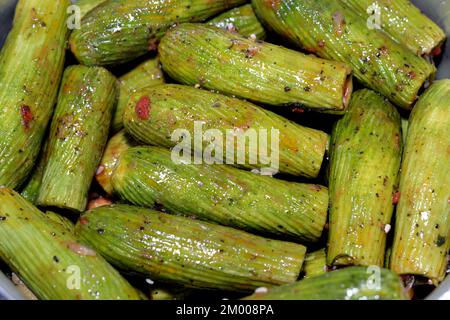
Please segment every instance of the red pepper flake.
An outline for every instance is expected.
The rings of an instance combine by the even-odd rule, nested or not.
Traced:
[[[442,54],[442,50],[441,46],[440,46],[436,48],[432,51],[431,55],[434,56],[438,56]]]
[[[274,9],[278,9],[281,3],[281,0],[266,0],[265,2],[267,6],[272,7]]]
[[[25,128],[28,129],[30,128],[30,123],[34,118],[30,107],[26,105],[22,105],[20,111],[22,119],[22,123]]]
[[[253,57],[258,53],[259,49],[255,47],[251,47],[249,48],[245,51],[246,55],[246,58],[251,58]]]
[[[393,196],[392,201],[393,204],[397,204],[399,201],[401,196],[401,192],[397,191],[398,192],[395,192]]]
[[[139,119],[144,120],[148,120],[149,116],[150,106],[151,102],[149,97],[148,96],[144,96],[140,98],[136,105],[135,110],[136,113]]]
[[[80,224],[83,225],[87,225],[88,223],[88,219],[85,217],[81,217],[79,220]]]
[[[411,79],[417,78],[416,77],[416,73],[413,71],[410,72],[406,75]]]
[[[319,40],[318,42],[318,46],[319,48],[323,48],[325,45],[325,41],[323,40]]]
[[[295,108],[292,109],[292,112],[297,113],[304,113],[305,111],[304,109],[295,107]]]

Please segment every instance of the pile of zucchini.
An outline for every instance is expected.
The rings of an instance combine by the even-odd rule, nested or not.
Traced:
[[[0,54],[0,258],[38,299],[179,299],[216,293],[218,297],[254,299],[407,299],[414,296],[410,280],[436,286],[446,277],[450,242],[450,80],[432,81],[437,70],[432,58],[439,55],[446,36],[442,30],[407,0],[251,0],[79,0],[72,17],[69,0],[19,0],[12,29]],[[178,130],[195,137],[197,121],[222,135],[231,130],[278,130],[278,145],[270,144],[270,152],[280,152],[277,175],[260,174],[265,164],[247,142],[242,163],[236,155],[224,152],[217,163],[175,162],[172,155],[177,143],[171,135]],[[375,4],[381,9],[381,25],[370,29],[367,7]],[[80,19],[79,28],[69,29],[68,19]],[[201,140],[203,149],[220,142]],[[194,144],[190,155],[195,158]]]

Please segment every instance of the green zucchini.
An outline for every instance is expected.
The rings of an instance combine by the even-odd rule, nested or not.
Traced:
[[[96,174],[96,180],[100,185],[108,194],[113,195],[113,190],[111,180],[111,176],[120,156],[124,151],[133,146],[135,146],[138,144],[123,130],[111,137],[106,146]]]
[[[107,0],[77,0],[76,3],[76,4],[80,9],[80,13],[82,18],[83,17],[89,12],[96,7],[102,3],[103,3]]]
[[[17,188],[26,180],[34,165],[39,152],[46,128],[52,113],[64,64],[66,40],[68,35],[68,30],[66,24],[67,16],[66,9],[71,3],[67,0],[60,1],[44,0],[20,0],[17,4],[13,27],[0,54],[0,185]]]
[[[247,4],[233,9],[232,9],[210,20],[207,24],[212,25],[230,31],[234,31],[244,36],[250,36],[254,35],[255,39],[263,39],[266,37],[266,33],[263,27],[253,11],[251,4]]]
[[[304,278],[311,278],[323,274],[327,272],[326,253],[324,248],[313,252],[307,253],[305,259],[303,267]]]
[[[215,27],[198,24],[182,24],[166,33],[159,44],[159,52],[163,69],[174,79],[184,84],[200,86],[207,89],[213,89],[225,94],[233,95],[260,103],[274,105],[301,105],[315,110],[342,113],[349,102],[352,89],[351,68],[344,64],[325,60],[271,44],[253,40]]]
[[[120,93],[117,107],[114,113],[112,123],[112,131],[117,132],[123,128],[123,113],[129,99],[132,94],[141,89],[158,85],[164,83],[164,76],[157,58],[153,58],[144,62],[126,74],[119,78],[120,86]]]
[[[391,228],[390,223],[394,207],[393,202],[394,195],[397,190],[399,168],[401,160],[402,140],[400,116],[394,106],[389,103],[386,99],[371,90],[364,89],[354,93],[346,115],[338,121],[333,130],[331,142],[329,187],[330,197],[329,236],[328,242],[327,261],[329,265],[383,265],[387,233]]]
[[[115,299],[140,299],[137,291],[114,269],[100,256],[95,251],[78,243],[76,238],[60,224],[49,218],[15,192],[4,187],[0,187],[0,240],[0,256],[25,283],[39,299],[63,300],[102,299],[108,300]]]
[[[52,211],[46,211],[43,215],[54,223],[58,225],[63,228],[66,232],[70,233],[74,233],[74,228],[75,226],[73,222],[66,217],[62,215]]]
[[[402,116],[401,120],[402,132],[402,137],[403,143],[405,146],[406,142],[408,129],[409,121],[407,118],[403,118]]]
[[[394,243],[391,258],[391,269],[400,274],[411,274],[424,276],[436,283],[443,280],[448,262],[446,257],[450,247],[450,99],[450,80],[441,80],[435,82],[421,97],[413,110],[410,119],[400,178],[400,199],[397,207]]]
[[[148,276],[153,280],[160,280],[195,288],[250,291],[262,285],[275,285],[294,282],[300,273],[306,248],[301,245],[288,242],[267,239],[241,231],[184,217],[178,217],[147,209],[125,205],[113,205],[108,207],[100,207],[89,211],[81,217],[88,222],[76,224],[76,233],[80,240],[94,248],[111,263],[122,270]]]
[[[58,99],[58,103],[52,121],[48,149],[48,160],[45,167],[37,203],[42,206],[53,206],[78,211],[84,211],[88,200],[88,192],[107,140],[112,113],[116,99],[116,78],[105,69],[98,67],[79,66],[69,66],[65,71]]]
[[[21,192],[21,196],[31,203],[36,204],[39,194],[42,182],[45,167],[47,163],[48,159],[48,139],[46,139],[41,150],[40,154],[39,154],[37,163],[34,168],[31,174],[28,178]]]
[[[261,290],[246,298],[246,300],[406,300],[403,290],[402,282],[398,275],[386,269],[379,269],[378,275],[369,268],[359,267],[349,267],[347,268],[326,273],[312,278],[299,281],[295,283]],[[379,275],[379,283],[376,282]]]
[[[259,18],[279,34],[308,51],[313,52],[323,58],[345,62],[351,66],[357,79],[365,86],[382,94],[399,107],[411,109],[426,81],[434,76],[436,68],[432,65],[403,46],[393,41],[382,32],[376,29],[370,30],[367,25],[367,21],[358,16],[354,11],[346,8],[339,1],[331,0],[318,0],[314,1],[296,0],[273,1],[259,0],[251,0],[254,8]]]
[[[80,63],[87,65],[109,65],[123,63],[134,59],[147,53],[168,28],[175,24],[191,21],[200,22],[225,10],[244,3],[245,0],[158,0],[107,0],[89,12],[81,21],[81,28],[73,31],[69,40],[70,48]]]
[[[234,134],[232,141],[223,153],[223,158],[217,159],[218,163],[232,163],[242,168],[252,169],[266,167],[272,162],[278,161],[274,170],[284,173],[303,176],[313,178],[318,176],[328,144],[328,135],[321,131],[304,127],[245,101],[182,85],[164,85],[138,91],[129,101],[124,114],[124,122],[126,129],[134,138],[147,144],[170,148],[175,146],[179,143],[172,137],[175,130],[187,131],[194,140],[201,120],[202,124],[201,133],[206,135],[207,130],[219,130],[224,139],[203,139],[203,151],[211,144],[222,151],[227,143],[226,139],[227,135]],[[243,143],[237,136],[239,131],[240,135],[256,133],[254,144],[248,139]],[[267,133],[267,148],[262,147],[262,130]],[[245,151],[245,161],[238,161],[238,153]],[[148,112],[143,112],[143,101],[148,101]],[[190,142],[189,147],[196,152],[202,152]],[[252,156],[258,156],[257,161],[249,161]],[[267,153],[265,157],[261,152]],[[276,132],[277,137],[273,136]]]
[[[328,189],[317,185],[289,182],[255,174],[224,165],[215,165],[177,164],[173,162],[170,150],[154,147],[134,147],[123,152],[113,173],[112,179],[113,189],[121,198],[134,204],[148,207],[161,206],[172,213],[194,216],[221,224],[262,233],[284,236],[303,241],[317,241],[320,237],[327,219]]]
[[[379,27],[394,40],[404,45],[418,55],[433,55],[438,53],[446,37],[445,32],[434,22],[426,16],[415,6],[408,0],[339,0],[344,4],[353,10],[365,20],[370,19],[370,15],[374,17],[376,6],[379,11],[381,23]]]

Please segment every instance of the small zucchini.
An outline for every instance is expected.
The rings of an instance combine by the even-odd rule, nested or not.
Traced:
[[[69,0],[54,1],[50,0],[20,0],[17,4],[13,27],[0,53],[0,185],[17,188],[24,182],[34,166],[35,161],[38,156],[47,125],[51,117],[64,65],[66,42],[69,30],[66,25],[67,17],[66,9],[70,4]]]
[[[211,25],[230,31],[236,32],[244,36],[253,36],[257,39],[263,39],[266,37],[266,33],[263,27],[253,11],[251,4],[247,4],[240,7],[234,8],[210,20],[207,24]]]
[[[259,18],[273,30],[288,40],[310,52],[324,58],[348,63],[352,67],[356,78],[365,86],[382,94],[399,107],[411,109],[425,83],[435,75],[436,68],[425,60],[401,45],[392,40],[381,31],[376,29],[371,30],[367,25],[367,21],[352,10],[345,7],[340,1],[332,0],[317,0],[313,1],[295,0],[274,1],[258,0],[252,0],[253,6]]]
[[[132,70],[119,78],[120,87],[119,85],[120,93],[118,103],[113,116],[112,125],[112,131],[117,132],[123,128],[123,116],[124,110],[131,95],[137,91],[148,87],[152,87],[164,83],[164,76],[157,58],[153,58],[144,62]]]
[[[54,206],[81,212],[86,209],[89,188],[98,166],[108,135],[112,112],[117,98],[116,85],[116,78],[105,69],[98,67],[88,67],[79,65],[68,67],[65,71],[58,99],[58,103],[51,123],[47,163],[45,167],[37,203],[42,206]]]
[[[337,62],[329,61],[271,44],[253,40],[215,27],[199,24],[183,24],[173,29],[169,30],[160,42],[159,51],[161,62],[165,71],[173,78],[179,82],[190,85],[199,85],[204,88],[216,90],[222,93],[232,95],[261,103],[279,106],[286,105],[301,105],[319,111],[342,113],[345,109],[349,101],[352,89],[351,68],[344,64]]]
[[[409,121],[409,125],[400,178],[400,197],[397,209],[394,242],[391,257],[391,269],[400,274],[408,274],[419,275],[429,278],[436,284],[444,278],[448,261],[446,257],[450,247],[450,99],[450,80],[440,80],[431,85],[429,89],[423,94],[414,108]]]
[[[226,137],[232,135],[231,148],[227,145],[222,157],[218,161],[222,163],[232,163],[242,168],[251,169],[259,169],[270,166],[270,159],[278,158],[277,171],[284,173],[314,178],[318,176],[328,145],[329,137],[325,132],[301,126],[274,113],[263,109],[248,102],[203,90],[181,85],[164,85],[138,91],[129,101],[124,114],[124,122],[127,132],[136,139],[147,144],[170,148],[180,143],[173,138],[174,130],[183,130],[189,132],[191,137],[195,137],[198,130],[198,123],[202,122],[201,134],[206,135],[207,130],[219,130],[224,139],[203,139],[202,150],[206,150],[209,146],[214,145],[216,149],[223,150],[228,141]],[[253,132],[257,134],[252,144],[251,138],[243,141],[237,137],[239,132],[243,136]],[[245,146],[245,161],[238,161],[238,153],[242,150]],[[262,139],[262,130],[267,133],[267,147],[263,148]],[[201,152],[195,144],[191,143],[192,151]],[[251,156],[257,156],[256,161],[250,161]],[[277,137],[272,136],[276,129]],[[148,102],[146,106],[143,102]]]
[[[324,248],[313,252],[307,253],[305,259],[303,267],[304,279],[310,278],[326,273],[328,269],[326,261],[326,251]]]
[[[80,221],[76,226],[76,233],[80,240],[94,248],[111,263],[120,269],[164,281],[195,288],[250,291],[262,285],[269,286],[295,282],[300,272],[306,248],[301,245],[288,242],[267,239],[230,228],[195,220],[190,218],[174,216],[147,209],[125,205],[114,205],[106,207],[100,207],[89,211],[82,216]]]
[[[381,24],[378,26],[392,39],[404,45],[418,55],[439,55],[441,46],[446,38],[445,32],[434,22],[426,16],[409,0],[338,0],[358,13],[361,17],[367,21],[371,15],[375,18],[374,14],[376,14],[375,10],[379,10]]]
[[[121,275],[93,250],[79,243],[75,237],[60,224],[43,213],[24,199],[17,193],[5,187],[0,187],[0,240],[0,257],[25,283],[39,299],[48,300],[94,300],[139,299],[139,294]]]
[[[331,142],[329,188],[330,198],[329,237],[328,242],[327,261],[329,265],[383,265],[387,233],[391,228],[390,223],[394,207],[393,200],[397,187],[402,148],[402,138],[400,117],[395,107],[379,94],[367,89],[363,89],[354,93],[348,110],[344,117],[337,122],[333,130]]]
[[[124,130],[120,131],[112,137],[111,137],[106,146],[96,174],[96,180],[100,185],[109,195],[113,195],[113,189],[111,179],[112,174],[118,162],[120,156],[123,152],[131,147],[136,146],[138,143],[133,140]]]
[[[369,268],[361,267],[350,267],[330,272],[312,278],[299,281],[295,283],[266,289],[264,293],[261,290],[246,298],[246,300],[406,300],[403,287],[402,282],[399,276],[387,269],[379,269],[379,273],[373,271]]]
[[[80,63],[87,65],[112,65],[127,62],[145,54],[154,47],[155,43],[164,33],[167,29],[177,23],[202,21],[237,5],[243,4],[245,0],[158,0],[107,0],[86,14],[81,21],[81,28],[73,30],[69,42],[70,48]]]
[[[114,191],[123,199],[137,205],[149,207],[161,206],[169,212],[198,217],[204,220],[212,221],[220,224],[273,235],[284,236],[303,241],[317,241],[320,237],[326,221],[328,204],[328,189],[322,186],[289,182],[255,174],[225,165],[187,164],[175,164],[169,150],[156,147],[133,147],[123,152],[113,173],[112,182]]]

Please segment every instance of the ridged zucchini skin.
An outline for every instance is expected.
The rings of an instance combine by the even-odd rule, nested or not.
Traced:
[[[82,249],[88,249],[78,243],[76,238],[62,226],[45,215],[15,192],[4,187],[0,187],[0,240],[0,256],[25,283],[39,299],[48,300],[102,300],[125,299],[140,299],[137,291],[112,267],[100,256],[93,251],[88,254]],[[79,268],[80,284],[78,289],[75,279],[77,267]]]
[[[215,26],[229,31],[233,31],[238,33],[244,36],[249,36],[254,35],[258,39],[263,39],[266,37],[266,33],[263,27],[252,8],[251,4],[248,4],[232,9],[210,20],[207,24]]]
[[[83,219],[88,222],[76,224],[76,233],[82,241],[92,246],[111,263],[120,269],[133,272],[156,279],[196,288],[250,291],[262,285],[275,285],[294,282],[299,275],[306,248],[301,245],[288,242],[267,239],[241,231],[184,217],[178,217],[147,209],[125,205],[113,205],[108,207],[100,207],[89,211],[83,215]]]
[[[73,233],[74,232],[74,228],[75,226],[73,222],[66,217],[62,215],[52,211],[46,211],[46,212],[42,214],[48,219],[55,223],[69,233]]]
[[[113,195],[113,189],[111,179],[114,170],[118,162],[120,156],[123,152],[131,147],[139,145],[129,134],[127,134],[123,129],[116,134],[108,141],[106,146],[95,177],[97,181],[100,185],[108,194]]]
[[[143,55],[151,49],[153,43],[159,39],[169,27],[177,23],[189,22],[199,22],[237,5],[243,4],[246,0],[118,0],[107,0],[86,14],[81,22],[81,28],[73,31],[69,40],[70,48],[80,63],[87,65],[110,65],[123,63]]]
[[[435,74],[436,68],[432,65],[403,46],[393,41],[382,32],[376,29],[370,30],[367,26],[366,20],[358,16],[354,11],[344,7],[339,1],[331,0],[318,0],[314,1],[300,0],[286,0],[278,1],[252,0],[253,6],[260,20],[279,34],[299,46],[324,58],[348,63],[352,67],[356,78],[365,86],[382,94],[398,106],[407,109],[411,109],[418,96],[419,91],[427,80]]]
[[[327,188],[316,185],[289,182],[255,174],[224,165],[176,164],[171,160],[171,151],[156,147],[135,147],[127,150],[122,154],[112,176],[113,189],[123,199],[137,205],[149,207],[162,206],[169,212],[191,216],[225,225],[262,233],[283,236],[302,241],[318,241],[326,222],[328,202]]]
[[[119,79],[120,86],[119,87],[120,92],[117,106],[113,116],[112,125],[112,131],[117,132],[123,128],[123,116],[124,110],[131,95],[137,91],[144,88],[159,85],[165,82],[163,73],[158,58],[153,58],[144,62],[132,70],[121,77]]]
[[[394,243],[391,258],[391,269],[400,274],[412,274],[424,276],[437,283],[444,278],[447,264],[446,256],[450,246],[450,98],[450,80],[441,80],[435,82],[421,97],[414,108],[410,118],[406,143],[401,170],[400,183],[400,199],[397,207]]]
[[[48,139],[46,139],[44,143],[40,153],[38,157],[37,163],[26,181],[22,190],[20,193],[23,198],[35,205],[36,205],[40,190],[45,167],[47,163],[48,159]]]
[[[66,42],[68,34],[66,23],[67,17],[66,9],[71,3],[67,0],[58,1],[46,0],[20,0],[17,4],[13,27],[0,54],[0,185],[16,188],[20,186],[26,179],[31,170],[38,155],[47,125],[52,113],[64,64]]]
[[[329,183],[330,205],[329,230],[327,261],[329,265],[383,265],[387,231],[390,229],[390,223],[394,207],[393,198],[398,186],[398,172],[400,167],[402,147],[402,138],[400,117],[394,106],[388,102],[385,98],[371,90],[364,89],[354,93],[349,107],[345,116],[336,123],[332,133],[330,153],[330,170]]]
[[[105,69],[98,67],[89,67],[78,65],[68,67],[64,73],[57,104],[51,125],[48,149],[48,159],[45,167],[37,203],[42,206],[54,206],[81,212],[86,209],[89,188],[98,166],[108,135],[113,110],[117,97],[117,87],[116,78]]]
[[[76,4],[80,9],[81,17],[83,17],[89,12],[96,7],[102,3],[103,3],[107,0],[77,0],[76,3]]]
[[[380,287],[371,282],[371,277],[376,276],[367,268],[354,266],[330,272],[308,279],[301,280],[295,283],[271,288],[268,288],[267,293],[255,293],[244,300],[406,300],[403,290],[402,282],[399,276],[387,269],[380,269]]]
[[[313,252],[307,253],[305,259],[303,267],[303,271],[305,279],[314,277],[323,274],[327,272],[326,251],[324,248]]]
[[[318,176],[324,157],[328,147],[329,137],[325,132],[301,126],[274,113],[263,109],[248,102],[203,90],[181,85],[173,85],[169,84],[139,91],[130,98],[124,114],[124,122],[126,130],[136,139],[147,144],[170,148],[175,146],[178,142],[171,140],[172,133],[178,129],[184,129],[190,131],[191,137],[195,136],[195,121],[203,121],[203,130],[214,129],[221,131],[225,140],[227,130],[239,130],[243,133],[249,130],[267,130],[268,141],[271,139],[272,130],[278,130],[279,136],[279,142],[276,146],[279,151],[278,172],[314,178]],[[227,154],[238,167],[249,169],[267,167],[266,158],[256,164],[250,164],[250,154],[258,154],[259,150],[251,149],[247,140],[245,163],[239,165],[237,159],[238,139],[234,139],[234,152],[228,149],[223,152],[223,163],[226,163]],[[149,112],[148,117],[142,117],[141,110],[137,106],[144,98],[149,100]],[[267,144],[269,158],[273,155],[270,140]],[[203,144],[203,149],[213,142],[206,140]],[[219,146],[226,143],[222,140],[216,142]]]
[[[404,45],[418,55],[432,55],[434,50],[440,47],[446,38],[445,33],[438,25],[420,11],[417,7],[412,4],[410,0],[397,0],[393,1],[389,0],[338,0],[355,11],[364,19],[368,19],[370,14],[367,11],[369,7],[375,4],[380,8],[381,28],[392,39]]]
[[[271,44],[253,40],[215,27],[198,24],[183,24],[173,29],[169,30],[160,42],[159,51],[161,62],[164,70],[174,79],[181,83],[189,85],[199,85],[204,88],[266,104],[278,106],[289,105],[300,105],[319,111],[342,113],[345,109],[352,91],[351,68],[339,62],[329,61]]]

